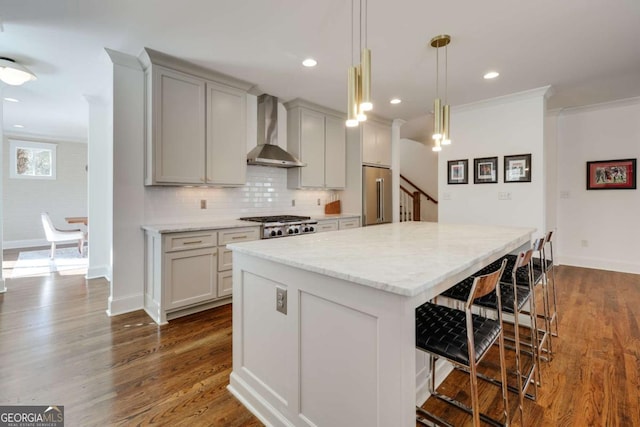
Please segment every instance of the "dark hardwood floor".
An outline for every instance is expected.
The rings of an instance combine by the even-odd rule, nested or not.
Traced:
[[[258,426],[263,425],[226,390],[231,369],[231,306],[226,306],[175,320],[164,326],[158,326],[142,311],[110,318],[105,314],[109,285],[104,279],[86,281],[83,274],[56,274],[50,276],[6,279],[8,292],[0,295],[0,404],[52,404],[65,405],[66,426],[145,425],[234,426]],[[640,276],[562,266],[557,270],[559,304],[561,312],[560,337],[554,340],[555,358],[542,367],[542,384],[537,402],[525,401],[525,422],[527,426],[640,426]],[[427,406],[444,415],[456,425],[468,425],[469,417],[441,403],[428,402]],[[465,397],[465,378],[452,375],[442,387]],[[10,267],[17,257],[17,251],[5,251],[5,278],[10,276]],[[495,401],[497,391],[488,387],[483,394],[485,404]],[[511,413],[516,414],[514,395],[510,395]],[[513,425],[522,425],[517,415]]]

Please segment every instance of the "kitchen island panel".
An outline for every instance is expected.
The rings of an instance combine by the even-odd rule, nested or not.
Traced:
[[[403,378],[415,379],[415,359],[401,350],[415,347],[413,308],[408,306],[405,298],[334,278],[327,277],[237,252],[234,256],[234,297],[233,371],[228,389],[268,425],[314,426],[395,425],[399,419],[409,422],[414,415],[415,388],[403,386]],[[276,311],[276,287],[287,289],[287,316]]]

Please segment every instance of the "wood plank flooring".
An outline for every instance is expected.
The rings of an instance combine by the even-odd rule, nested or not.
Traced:
[[[0,295],[0,404],[64,404],[67,426],[143,425],[214,426],[258,426],[263,425],[226,390],[231,369],[231,306],[225,306],[176,320],[159,327],[142,311],[110,318],[105,314],[109,284],[103,280],[85,280],[83,275],[56,275],[5,280],[9,291]],[[557,274],[559,303],[561,311],[560,337],[554,340],[555,357],[551,363],[543,365],[542,383],[537,402],[525,401],[525,426],[627,426],[640,425],[640,276],[561,266]],[[469,418],[444,404],[428,402],[456,425],[468,425]],[[452,376],[446,386],[464,397],[464,379]],[[5,251],[5,263],[8,267],[17,257],[17,252]],[[484,402],[497,401],[489,387],[484,394]],[[515,415],[515,397],[511,395],[511,412]],[[517,416],[513,424],[522,425]],[[11,270],[4,270],[5,279]]]

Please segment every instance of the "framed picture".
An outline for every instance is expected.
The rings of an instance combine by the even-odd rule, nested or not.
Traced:
[[[619,160],[593,161],[587,162],[587,190],[610,189],[636,189],[636,163],[637,159],[623,159]]]
[[[517,155],[504,156],[504,183],[523,182],[531,182],[531,154],[523,154]]]
[[[458,160],[448,161],[448,175],[447,184],[468,184],[468,159]]]
[[[498,157],[489,157],[485,158],[478,158],[474,159],[474,184],[487,183],[497,183],[498,181],[497,175],[498,163]]]

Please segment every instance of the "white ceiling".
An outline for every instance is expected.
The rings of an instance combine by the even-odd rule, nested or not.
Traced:
[[[39,78],[20,87],[5,86],[3,96],[21,99],[20,104],[4,102],[4,128],[7,133],[21,132],[64,139],[87,140],[87,108],[84,96],[98,94],[105,89],[110,67],[104,47],[136,55],[146,46],[257,84],[258,91],[271,93],[285,100],[300,97],[344,112],[346,101],[346,71],[350,61],[350,0],[0,0],[0,14],[4,30],[0,35],[0,56],[10,57],[29,67]],[[495,0],[480,1],[368,0],[368,45],[372,50],[374,112],[384,117],[410,119],[427,117],[435,92],[435,50],[427,45],[432,36],[446,32],[453,37],[448,52],[450,105],[458,105],[552,84],[555,92],[547,105],[551,108],[582,105],[640,96],[640,2],[636,0],[545,0],[529,1]],[[310,55],[320,62],[313,70],[301,67],[301,61]],[[482,75],[491,68],[501,72],[499,79],[484,81]],[[404,101],[393,107],[388,100],[396,95]],[[22,131],[14,128],[15,123],[26,126]]]

